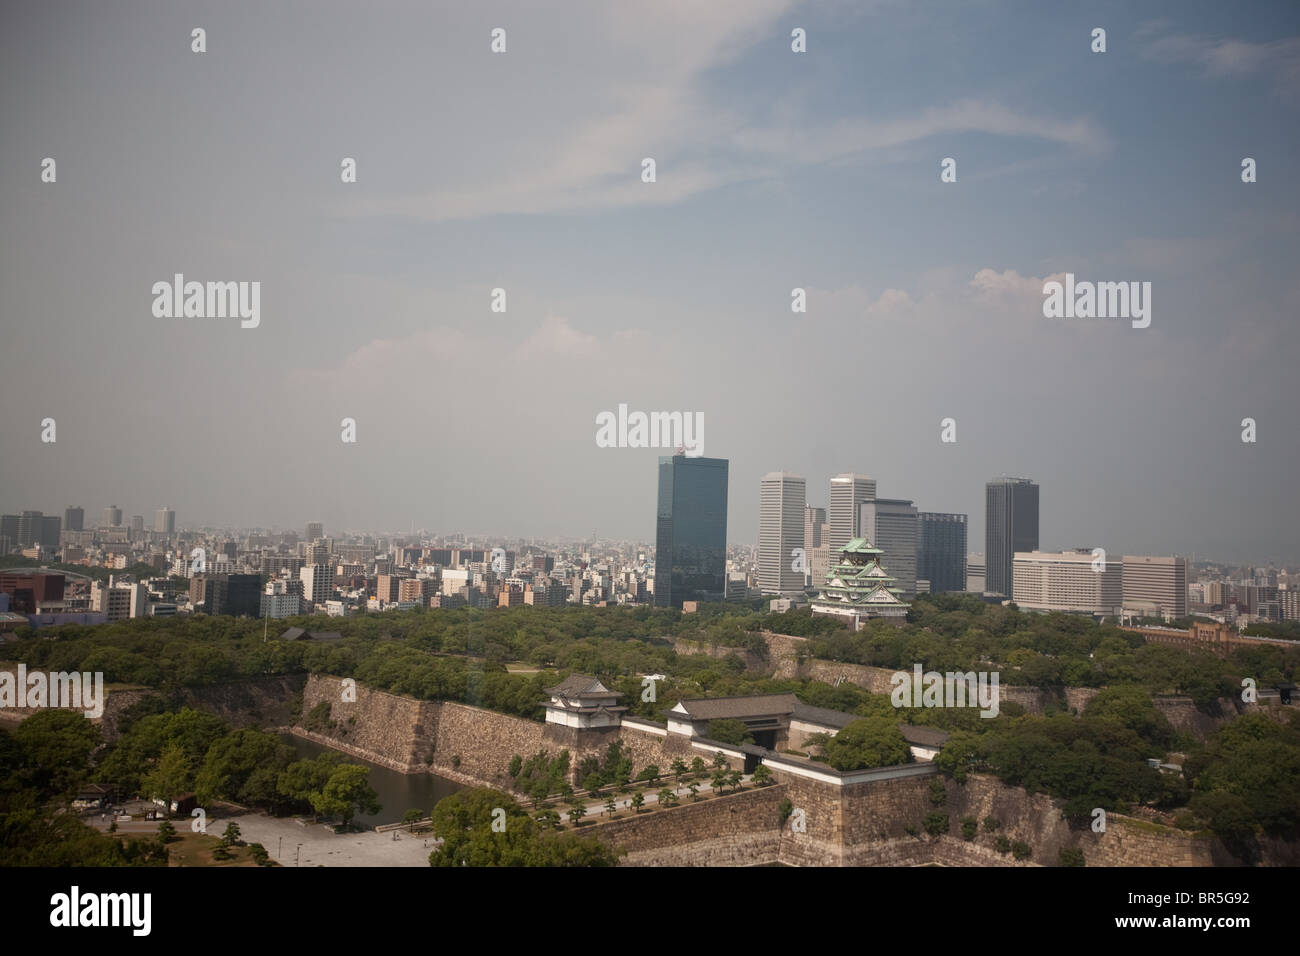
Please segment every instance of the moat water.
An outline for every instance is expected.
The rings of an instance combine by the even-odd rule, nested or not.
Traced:
[[[463,789],[463,785],[444,777],[431,773],[403,774],[352,755],[343,753],[346,762],[363,764],[370,769],[368,784],[376,791],[381,809],[377,815],[357,815],[355,821],[364,826],[373,827],[377,825],[400,822],[408,809],[420,809],[425,816],[440,799]],[[282,738],[292,746],[300,757],[314,757],[328,750],[341,753],[316,742],[285,733]]]

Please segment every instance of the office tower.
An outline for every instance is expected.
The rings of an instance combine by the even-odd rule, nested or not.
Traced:
[[[1103,567],[1099,557],[1094,556],[1091,549],[1079,549],[1074,551],[1056,553],[1035,551],[1019,552],[1015,554],[1013,593],[1017,606],[1029,610],[1087,613],[1098,617],[1118,615],[1123,603],[1123,566],[1121,561],[1107,560]]]
[[[260,602],[262,587],[262,579],[260,574],[229,574],[226,578],[226,602],[219,612],[235,616],[257,617],[260,613]]]
[[[155,523],[155,532],[166,534],[172,534],[175,530],[175,512],[168,507],[164,507],[156,512]]]
[[[917,578],[930,581],[930,593],[966,591],[967,519],[966,514],[921,512],[917,516]]]
[[[814,549],[819,548],[823,545],[822,535],[823,527],[826,523],[826,509],[810,506],[805,506],[804,513],[804,546],[806,553],[810,554]]]
[[[315,604],[321,604],[333,597],[334,571],[332,567],[321,564],[309,564],[303,566],[299,571],[299,577],[303,584],[303,599]]]
[[[986,571],[985,592],[1014,598],[1013,562],[1015,553],[1037,551],[1039,538],[1039,486],[1029,479],[1004,477],[990,481],[986,486]]]
[[[762,476],[760,487],[760,516],[758,570],[758,583],[763,594],[783,595],[801,592],[805,584],[806,552],[795,571],[795,550],[804,548],[804,521],[806,505],[806,482],[802,476],[781,472],[774,472]]]
[[[838,561],[840,552],[850,541],[863,535],[860,529],[860,509],[862,504],[875,498],[876,488],[875,480],[867,476],[851,473],[844,473],[833,477],[830,481],[829,516],[830,531],[829,548],[831,561]]]
[[[260,598],[260,616],[267,618],[282,618],[295,616],[301,613],[301,581],[276,580],[268,582]],[[296,584],[296,589],[289,587]]]
[[[859,534],[881,552],[880,561],[896,579],[896,591],[906,600],[916,595],[918,526],[917,511],[912,501],[896,499],[874,499],[860,504]]]
[[[122,523],[122,510],[115,505],[111,505],[102,511],[101,526],[106,527],[121,527]]]
[[[58,548],[60,544],[61,520],[58,516],[43,516],[41,520],[41,528],[39,534],[39,544],[43,547],[53,550]]]
[[[10,548],[17,547],[21,520],[21,515],[4,515],[0,517],[0,537],[7,541],[6,553]]]
[[[323,523],[319,522],[309,522],[306,524],[304,537],[308,543],[323,537]]]
[[[144,517],[140,515],[135,515],[130,518],[129,528],[131,532],[136,533],[144,532]]]
[[[385,604],[398,602],[399,598],[401,583],[403,579],[395,575],[389,574],[379,574],[377,578],[376,597]]]
[[[43,513],[39,511],[23,511],[19,517],[17,540],[18,545],[24,549],[39,544],[42,531],[42,524]]]
[[[201,610],[210,615],[226,613],[228,593],[227,574],[204,574],[193,575],[190,580],[190,598],[193,611]]]
[[[80,507],[70,507],[65,509],[64,522],[64,530],[73,531],[80,531],[84,530],[84,509]]]
[[[1124,555],[1123,560],[1122,590],[1125,609],[1141,610],[1137,605],[1148,604],[1155,605],[1155,615],[1170,620],[1184,617],[1187,613],[1187,562],[1185,558],[1174,557]]]
[[[421,605],[426,605],[429,594],[433,593],[435,582],[432,578],[404,578],[399,580],[399,584],[397,600],[401,602],[415,602]]]
[[[724,600],[726,585],[726,537],[729,464],[727,460],[678,454],[659,458],[654,598],[657,606],[681,606],[684,600]]]

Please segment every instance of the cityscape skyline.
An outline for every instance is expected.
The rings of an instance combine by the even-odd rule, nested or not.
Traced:
[[[1300,558],[1291,476],[1300,471],[1295,412],[1297,199],[1293,171],[1300,144],[1292,49],[1300,24],[1294,4],[1100,6],[1110,48],[1091,52],[1091,22],[1054,7],[789,4],[762,0],[640,10],[577,2],[560,17],[518,5],[508,54],[492,56],[477,11],[400,5],[404,16],[357,29],[351,8],[325,2],[261,22],[251,45],[238,9],[202,8],[210,50],[190,52],[191,14],[126,2],[110,8],[8,7],[0,16],[0,88],[10,90],[0,151],[0,201],[24,230],[5,233],[0,273],[14,346],[1,351],[5,506],[57,512],[78,499],[95,514],[112,499],[146,518],[165,502],[195,525],[324,522],[344,528],[467,527],[525,535],[587,534],[650,539],[647,514],[622,505],[653,495],[652,449],[599,447],[596,421],[616,408],[672,409],[707,422],[706,452],[731,461],[730,541],[757,540],[759,476],[778,469],[807,475],[816,506],[826,477],[847,470],[873,475],[882,495],[972,517],[971,540],[983,535],[980,487],[992,474],[1028,474],[1053,491],[1042,542],[1286,562]],[[1044,316],[1045,285],[1063,276],[1150,283],[1149,323]],[[260,322],[155,315],[152,286],[179,273],[196,281],[259,282]],[[849,426],[818,403],[832,389],[864,408]],[[340,48],[349,50],[346,92],[332,95]],[[807,53],[790,51],[791,27],[807,30]],[[57,182],[41,181],[44,156],[59,160]],[[356,159],[357,182],[340,182],[342,158]],[[642,158],[658,160],[656,181],[641,181]],[[1258,162],[1258,177],[1242,182],[1242,157]],[[57,442],[42,442],[44,420],[57,421]],[[67,387],[50,388],[55,355]],[[177,225],[200,196],[204,215]]]

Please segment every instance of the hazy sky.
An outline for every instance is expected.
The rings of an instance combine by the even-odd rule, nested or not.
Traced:
[[[1298,359],[1300,355],[1300,7],[1289,3],[789,3],[761,0],[552,3],[40,3],[0,3],[1,510],[122,507],[127,515],[173,506],[180,524],[294,526],[321,519],[329,531],[418,528],[509,534],[653,538],[658,449],[596,447],[596,414],[618,409],[702,412],[705,455],[730,459],[730,541],[756,541],[760,475],[783,468],[808,478],[810,504],[825,505],[830,475],[854,470],[875,476],[880,495],[971,515],[971,550],[983,549],[983,482],[1005,472],[1041,483],[1041,546],[1300,563]],[[1151,281],[1152,322],[1043,318],[1043,281],[1065,271],[1091,281]],[[189,280],[261,282],[260,326],[244,330],[236,318],[155,318],[151,286],[180,272]],[[358,183],[340,182],[342,158],[357,159]],[[808,313],[791,313],[792,288],[807,289]],[[507,289],[507,313],[489,311],[492,288]],[[1241,182],[1242,157],[1258,161],[1258,183]],[[957,159],[957,182],[940,183],[942,158]],[[341,442],[341,418],[357,420],[357,443]],[[207,53],[191,53],[192,28],[207,30]],[[507,53],[490,52],[492,28],[506,29]],[[942,418],[956,419],[957,442],[940,442]],[[1242,418],[1257,420],[1258,442],[1242,443]],[[641,182],[642,158],[657,160],[657,182]],[[807,30],[807,53],[791,52],[793,28]],[[43,158],[57,160],[57,183],[41,182]],[[57,420],[57,442],[41,443],[43,418]],[[1096,26],[1106,28],[1107,52],[1090,52]]]

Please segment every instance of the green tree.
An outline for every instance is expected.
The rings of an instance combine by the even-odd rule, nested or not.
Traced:
[[[835,769],[842,771],[889,766],[912,762],[911,750],[893,718],[869,717],[858,719],[848,724],[830,739],[826,745],[823,759]]]
[[[567,813],[571,824],[576,827],[580,819],[587,814],[586,806],[580,801],[572,804]]]
[[[643,792],[638,790],[633,796],[631,800],[631,805],[635,813],[640,813],[641,809],[645,802]]]
[[[313,794],[312,804],[318,813],[341,816],[344,826],[348,825],[357,813],[377,814],[382,809],[377,800],[377,795],[368,783],[369,768],[356,764],[342,764],[334,769],[318,796]]]
[[[232,821],[227,824],[224,830],[221,842],[223,846],[240,845],[241,841],[241,831],[239,826],[236,822]]]
[[[143,782],[147,793],[152,797],[161,797],[165,802],[165,806],[169,811],[174,797],[190,789],[193,782],[193,771],[188,757],[182,746],[176,742],[167,745],[153,770],[146,774]]]
[[[87,777],[91,753],[99,746],[101,737],[99,728],[78,712],[56,709],[45,709],[29,716],[14,728],[13,737],[24,756],[20,773],[35,786],[43,797],[71,794]]]
[[[411,808],[406,811],[403,816],[402,822],[407,825],[409,831],[413,831],[414,825],[424,817],[424,812],[416,808]]]
[[[176,830],[172,823],[168,820],[163,820],[159,825],[157,834],[159,841],[165,844],[172,841],[176,835]]]
[[[755,769],[752,775],[752,781],[758,786],[764,786],[772,782],[772,773],[765,764],[759,764]]]
[[[555,833],[542,830],[509,795],[489,788],[471,788],[446,797],[435,806],[432,815],[435,834],[444,842],[430,856],[430,864],[434,866],[611,866],[617,862],[618,853],[596,839],[572,833]],[[494,828],[493,821],[499,818],[498,810],[505,812],[505,829]],[[580,817],[575,815],[576,807],[569,813],[575,824]]]

